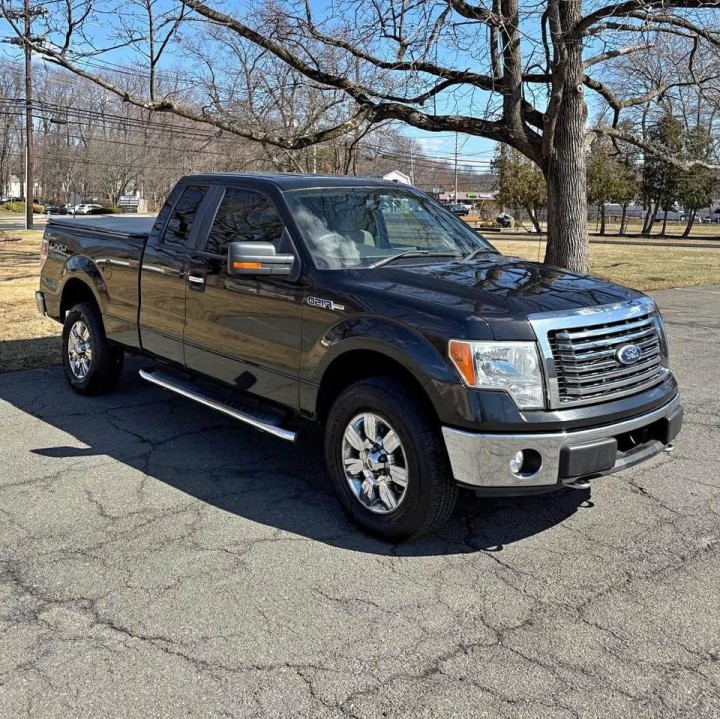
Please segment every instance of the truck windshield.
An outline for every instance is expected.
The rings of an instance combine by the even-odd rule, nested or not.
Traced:
[[[483,250],[495,252],[494,248],[461,220],[424,195],[412,189],[379,187],[329,187],[317,189],[287,191],[285,195],[317,267],[323,269],[365,268],[396,265],[404,262],[411,263],[447,262],[462,259]]]

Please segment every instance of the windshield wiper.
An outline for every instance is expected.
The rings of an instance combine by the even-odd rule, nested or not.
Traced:
[[[487,248],[479,248],[474,250],[462,259],[463,262],[468,262],[482,255],[487,254],[500,254],[495,250]]]
[[[372,269],[386,265],[402,258],[409,257],[459,257],[455,252],[432,252],[425,250],[408,250],[395,255],[386,257],[379,261],[370,265],[369,268]]]

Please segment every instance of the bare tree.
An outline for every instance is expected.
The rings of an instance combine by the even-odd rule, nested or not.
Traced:
[[[646,155],[659,156],[685,169],[710,163],[679,158],[641,134],[628,131],[619,123],[624,112],[667,94],[669,87],[656,88],[640,96],[614,93],[608,69],[619,57],[649,55],[654,45],[669,35],[690,44],[690,51],[676,59],[686,65],[696,87],[711,82],[711,76],[697,74],[696,58],[707,47],[720,45],[717,17],[709,11],[720,7],[720,0],[632,0],[585,3],[580,0],[544,0],[526,4],[517,0],[408,2],[404,0],[349,0],[315,16],[308,0],[278,0],[274,3],[245,5],[243,14],[230,14],[199,0],[179,0],[169,16],[164,14],[163,39],[154,54],[148,48],[147,13],[135,15],[125,2],[119,14],[117,0],[65,0],[51,7],[50,34],[44,44],[26,40],[35,51],[136,106],[203,122],[238,136],[290,151],[333,140],[366,125],[395,120],[426,130],[461,132],[503,142],[525,154],[541,168],[548,185],[548,239],[546,262],[582,271],[588,268],[587,205],[585,181],[587,104],[584,91],[590,90],[611,108],[610,119],[592,131],[639,146]],[[179,29],[196,43],[208,42],[219,33],[267,52],[317,86],[341,92],[347,100],[348,111],[332,121],[289,133],[286,128],[250,126],[201,93],[161,95],[151,75],[144,93],[132,92],[86,62],[102,52],[85,33],[99,13],[108,24],[121,15],[133,28],[124,38],[126,48],[137,51],[140,62],[152,57],[155,68],[175,47]],[[10,0],[0,0],[3,9]]]
[[[20,136],[22,124],[22,107],[17,102],[22,92],[21,74],[11,70],[0,75],[0,195],[10,194],[10,174],[20,174],[21,163],[21,150],[22,144]]]

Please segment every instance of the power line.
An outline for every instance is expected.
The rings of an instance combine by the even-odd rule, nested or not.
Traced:
[[[238,141],[227,131],[223,132],[230,137],[219,137],[217,133],[211,134],[202,131],[175,125],[126,117],[82,108],[66,107],[40,101],[39,108],[52,114],[65,115],[68,119],[62,118],[62,124],[81,124],[97,120],[102,121],[104,127],[124,131],[135,129],[157,133],[179,139],[191,139],[208,143],[234,143]],[[410,161],[410,151],[393,149],[386,146],[364,142],[360,144],[360,149],[376,151],[380,158]],[[427,156],[423,154],[415,157],[414,161],[425,166],[432,165],[444,165],[454,160],[450,157]],[[489,169],[490,161],[482,160],[467,160],[459,159],[462,165],[477,169]],[[9,99],[10,104],[20,101]],[[41,115],[35,115],[40,119],[46,119]]]

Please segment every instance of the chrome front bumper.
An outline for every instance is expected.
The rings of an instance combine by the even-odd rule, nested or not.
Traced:
[[[607,426],[568,432],[533,434],[477,434],[447,427],[442,430],[454,477],[460,484],[497,491],[505,488],[512,494],[523,488],[550,488],[574,481],[582,476],[589,477],[616,472],[646,460],[662,451],[678,433],[682,422],[682,408],[677,395],[665,405],[641,416]],[[521,476],[510,470],[510,460],[517,452],[529,450],[539,453],[542,462],[538,470]],[[572,472],[579,467],[590,469],[579,474]],[[639,438],[643,441],[629,449]]]

